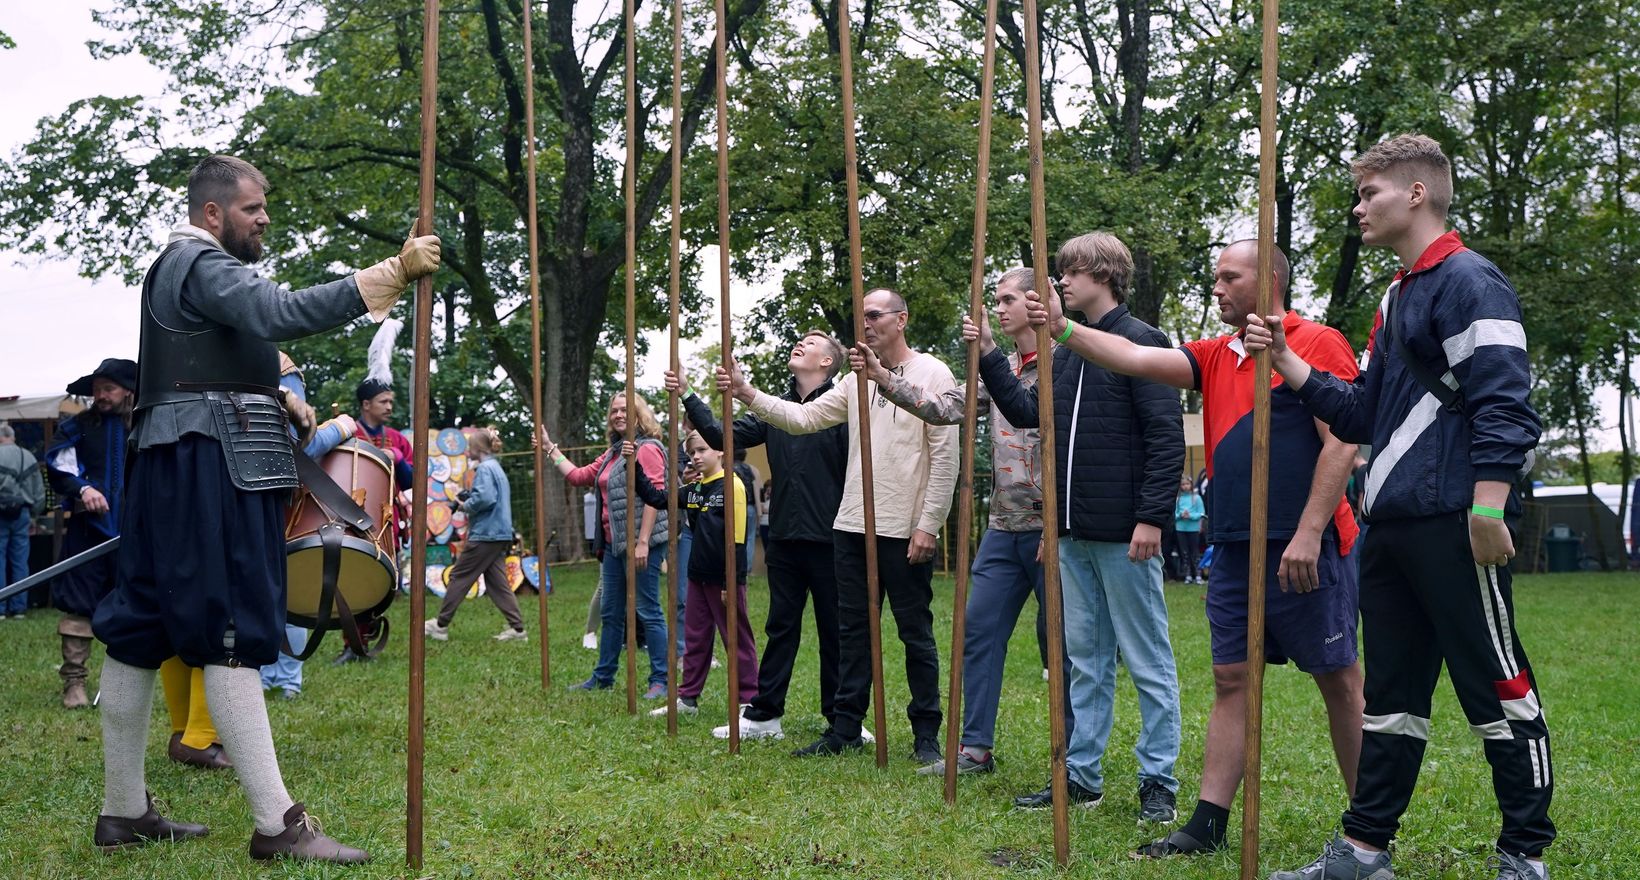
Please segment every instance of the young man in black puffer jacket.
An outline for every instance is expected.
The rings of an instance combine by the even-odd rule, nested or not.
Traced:
[[[1141,821],[1173,822],[1178,781],[1173,774],[1180,744],[1178,685],[1162,588],[1161,531],[1171,518],[1185,450],[1178,393],[1162,384],[1112,373],[1059,346],[1053,354],[1059,516],[1057,549],[1062,579],[1067,653],[1071,663],[1070,694],[1076,721],[1066,757],[1072,803],[1091,808],[1103,799],[1102,757],[1112,728],[1118,648],[1138,691],[1142,726],[1136,747]],[[1169,347],[1165,334],[1132,316],[1123,302],[1134,264],[1128,248],[1113,235],[1097,231],[1065,241],[1057,256],[1066,306],[1083,313],[1088,324],[1148,346]],[[1003,353],[993,348],[981,358],[981,373],[998,411],[1016,427],[1038,427],[1037,396],[1014,376]],[[1015,800],[1021,808],[1049,807],[1052,793],[1046,788]]]

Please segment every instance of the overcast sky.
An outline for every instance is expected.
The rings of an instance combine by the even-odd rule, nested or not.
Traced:
[[[138,292],[117,279],[95,280],[80,277],[74,260],[29,257],[0,249],[0,325],[5,341],[0,344],[0,396],[55,393],[106,357],[136,357]],[[6,84],[6,112],[0,115],[0,153],[9,156],[30,139],[39,117],[58,114],[75,100],[96,95],[160,95],[165,76],[139,58],[128,56],[94,61],[86,47],[87,40],[107,36],[92,21],[91,10],[98,0],[54,0],[48,3],[10,2],[0,27],[16,41],[17,49],[0,52],[0,81]],[[645,387],[659,387],[666,359],[667,333],[658,330],[648,335],[653,356],[640,365],[638,382]],[[1608,388],[1596,396],[1605,423],[1596,438],[1603,448],[1616,448],[1616,391]],[[732,310],[738,319],[749,314],[761,297],[777,287],[777,279],[736,289]],[[718,285],[716,249],[701,254],[703,290],[716,291]],[[715,308],[701,338],[714,341],[718,336]],[[685,358],[699,350],[699,343],[684,343]],[[625,355],[618,350],[611,352],[619,362]]]

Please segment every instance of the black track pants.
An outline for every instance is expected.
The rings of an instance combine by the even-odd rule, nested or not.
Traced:
[[[1503,821],[1497,846],[1508,853],[1536,857],[1556,837],[1548,814],[1553,785],[1548,732],[1530,667],[1515,631],[1510,572],[1505,568],[1475,565],[1470,548],[1466,512],[1372,524],[1363,541],[1360,600],[1366,671],[1364,730],[1357,795],[1342,820],[1346,834],[1376,846],[1388,846],[1410,801],[1427,743],[1432,699],[1443,661],[1472,731],[1482,741]]]

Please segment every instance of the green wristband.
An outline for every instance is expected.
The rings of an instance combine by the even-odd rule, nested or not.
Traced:
[[[1062,334],[1055,339],[1056,343],[1063,345],[1070,339],[1073,334],[1074,328],[1074,323],[1067,321],[1065,329]]]
[[[1505,516],[1505,510],[1476,504],[1471,507],[1471,514],[1496,519],[1503,519]]]

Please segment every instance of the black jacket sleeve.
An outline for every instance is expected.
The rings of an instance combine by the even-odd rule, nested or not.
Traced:
[[[635,460],[637,493],[640,499],[649,506],[665,511],[669,506],[667,492],[662,488],[655,486],[653,480],[647,475],[641,460]]]
[[[692,392],[683,399],[686,414],[709,447],[721,451],[723,447],[723,438],[721,424],[707,404]],[[748,448],[761,445],[766,441],[768,426],[753,413],[737,418],[734,423],[735,443],[737,448]]]
[[[998,348],[982,356],[980,363],[980,373],[985,386],[998,410],[1009,423],[1018,428],[1039,428],[1039,419],[1037,390],[1033,387],[1028,387],[1013,373],[1006,355]]]
[[[1157,382],[1130,377],[1131,399],[1143,447],[1141,455],[1142,476],[1135,516],[1137,521],[1165,529],[1172,521],[1185,452],[1179,396],[1177,389]],[[1164,348],[1170,345],[1165,335],[1152,329],[1136,342]]]

